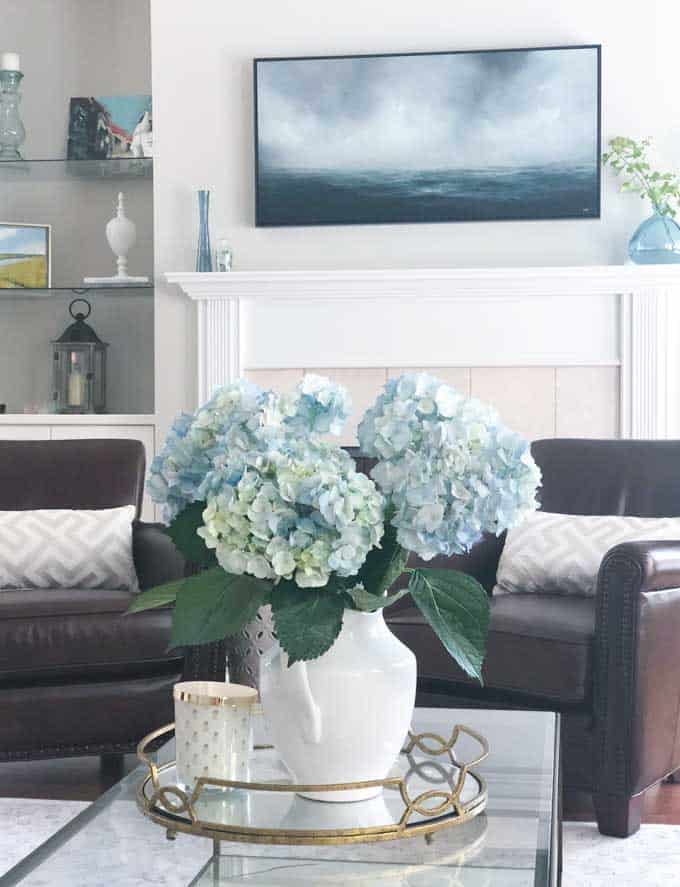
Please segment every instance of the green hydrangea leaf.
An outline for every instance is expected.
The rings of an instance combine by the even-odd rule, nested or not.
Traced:
[[[280,582],[271,592],[271,603],[277,638],[282,648],[288,655],[289,665],[301,660],[310,660],[318,658],[330,649],[341,630],[343,613],[345,607],[343,595],[326,589],[310,589],[300,588],[292,582]]]
[[[356,607],[363,612],[373,612],[381,608],[386,608],[411,592],[408,587],[403,588],[391,595],[379,595],[370,593],[360,586],[358,586],[348,591]]]
[[[185,507],[164,530],[187,561],[199,567],[214,567],[217,562],[214,550],[206,548],[204,541],[196,532],[204,524],[202,514],[206,507],[206,502],[195,502]]]
[[[258,610],[268,599],[272,583],[246,575],[234,575],[225,573],[221,567],[215,567],[188,578],[177,595],[172,627],[171,648],[204,644],[221,640],[236,633],[248,622],[255,618]]]
[[[178,593],[184,587],[186,580],[182,578],[147,590],[136,595],[125,614],[129,614],[174,604]]]
[[[449,653],[466,673],[482,682],[482,667],[485,655],[490,611],[488,595],[482,586],[472,577],[454,570],[428,568],[414,570],[411,576],[409,587],[414,601]]]
[[[385,531],[381,541],[381,547],[371,549],[368,554],[364,563],[356,577],[356,582],[362,584],[368,593],[378,596],[388,591],[405,570],[409,554],[397,543],[397,530],[389,522],[393,513],[392,509],[385,517]]]

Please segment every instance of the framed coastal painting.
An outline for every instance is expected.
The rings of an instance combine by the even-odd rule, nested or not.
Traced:
[[[262,226],[315,225],[599,218],[600,211],[600,161],[601,48],[597,45],[507,50],[255,59],[256,224]]]
[[[51,226],[39,224],[0,222],[0,289],[36,289],[49,288],[51,284]]]

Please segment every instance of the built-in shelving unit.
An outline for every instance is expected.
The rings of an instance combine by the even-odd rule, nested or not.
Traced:
[[[132,437],[143,441],[149,461],[155,453],[154,380],[153,158],[131,155],[77,160],[67,157],[71,97],[150,95],[150,0],[140,0],[122,13],[118,4],[94,4],[89,0],[55,0],[50,4],[15,4],[2,23],[3,50],[17,51],[25,65],[20,109],[26,131],[21,160],[0,161],[0,222],[51,226],[51,279],[49,288],[0,288],[0,402],[6,410],[0,416],[0,438],[62,439],[66,437]],[[88,299],[92,309],[88,322],[107,345],[106,414],[52,414],[52,344],[70,324],[69,305],[76,298]],[[150,283],[119,286],[87,286],[83,278],[115,275],[117,262],[106,240],[106,224],[115,215],[118,193],[124,192],[127,216],[136,224],[137,240],[128,257],[130,275],[147,275]],[[48,60],[45,54],[45,34],[53,35]]]

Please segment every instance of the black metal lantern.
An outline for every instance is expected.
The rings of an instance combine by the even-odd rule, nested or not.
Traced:
[[[93,413],[104,413],[106,406],[106,351],[108,344],[101,341],[90,325],[85,322],[91,313],[91,305],[86,299],[74,299],[69,306],[69,312],[75,320],[58,339],[52,341],[53,351],[53,394],[56,412],[76,414]],[[87,313],[78,312],[74,313],[74,305],[80,302],[87,306]]]

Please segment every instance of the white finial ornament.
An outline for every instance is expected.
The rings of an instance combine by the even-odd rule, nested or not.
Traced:
[[[129,286],[148,283],[150,279],[146,276],[129,276],[127,258],[129,252],[136,242],[136,225],[125,213],[124,193],[119,192],[118,197],[116,215],[107,223],[106,234],[109,245],[116,258],[117,268],[117,274],[112,277],[84,277],[84,284],[95,286]]]

